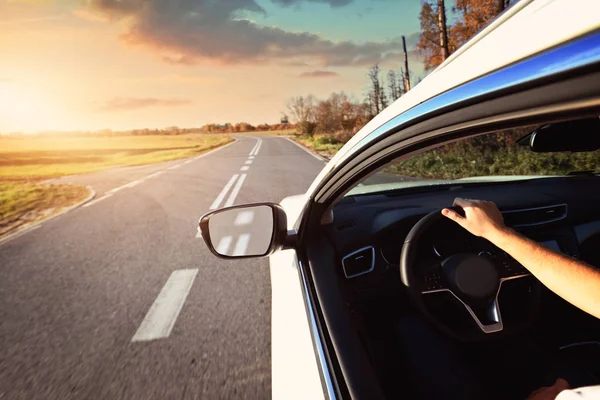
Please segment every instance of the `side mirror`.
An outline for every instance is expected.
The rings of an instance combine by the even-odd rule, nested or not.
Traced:
[[[284,211],[278,204],[270,203],[257,203],[229,207],[209,212],[201,217],[199,223],[199,230],[206,244],[213,254],[222,258],[238,258],[265,257],[288,245],[293,237],[288,235],[287,228],[287,219]]]

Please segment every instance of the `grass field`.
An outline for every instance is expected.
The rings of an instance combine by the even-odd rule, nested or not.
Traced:
[[[301,135],[296,135],[290,137],[292,139],[308,148],[322,156],[323,156],[329,159],[333,157],[345,143],[338,142],[335,138],[330,135],[317,135],[313,136]]]
[[[239,132],[242,134],[254,135],[252,134],[260,135],[283,136],[291,136],[296,134],[296,130],[297,129],[294,128],[290,129],[281,130],[263,131],[259,131]]]
[[[93,172],[113,166],[124,166],[139,165],[190,157],[233,140],[226,135],[187,134],[175,136],[135,136],[99,137],[0,137],[0,181],[11,180],[38,180],[60,176]]]
[[[174,136],[65,137],[41,137],[37,136],[11,137],[0,137],[0,238],[38,220],[43,219],[58,212],[62,209],[85,199],[89,194],[87,188],[70,185],[50,185],[42,183],[45,179],[67,175],[90,173],[110,167],[141,165],[190,157],[232,141],[229,135],[187,134]]]

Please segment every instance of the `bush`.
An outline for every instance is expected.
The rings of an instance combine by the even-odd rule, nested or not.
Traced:
[[[339,131],[334,134],[335,141],[336,139],[337,143],[342,143],[344,144],[348,142],[354,135],[354,133],[350,131]]]
[[[306,135],[313,136],[316,130],[316,123],[312,122],[305,121],[303,122],[299,122],[297,125],[296,129],[298,134],[302,135]]]

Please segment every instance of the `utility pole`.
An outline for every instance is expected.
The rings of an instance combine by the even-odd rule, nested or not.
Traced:
[[[404,56],[404,70],[405,76],[403,77],[404,79],[404,85],[405,93],[410,90],[410,80],[409,71],[408,56],[406,47],[406,43],[405,36],[402,36],[402,41]]]

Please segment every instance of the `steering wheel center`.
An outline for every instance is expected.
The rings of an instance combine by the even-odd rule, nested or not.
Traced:
[[[484,299],[489,299],[495,296],[498,290],[500,283],[500,277],[496,268],[492,261],[485,257],[472,254],[458,254],[450,257],[441,264],[448,281],[452,283],[458,291],[466,296],[475,300]]]

